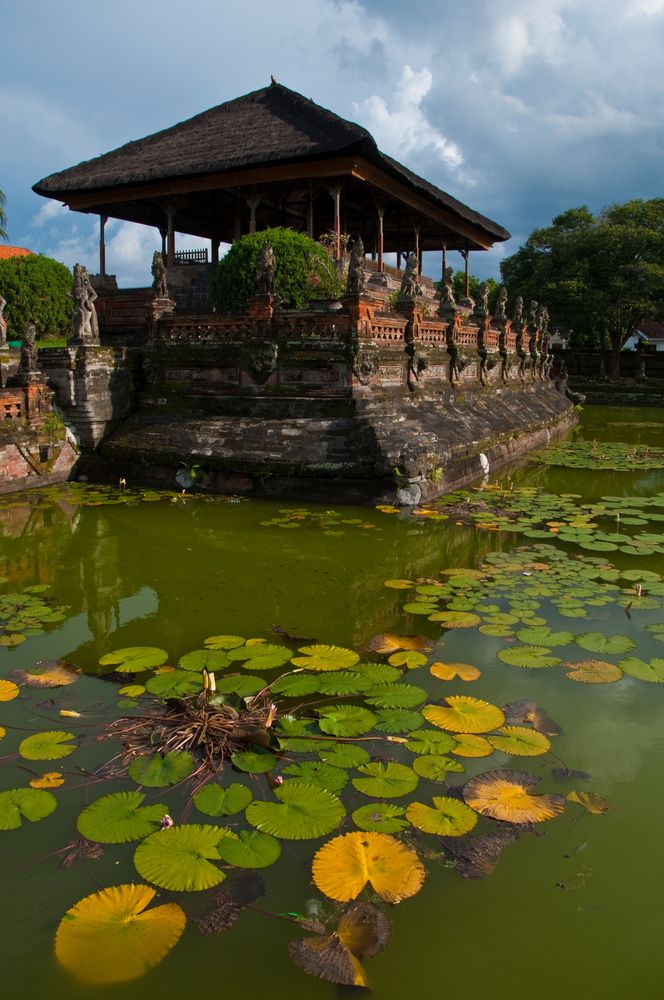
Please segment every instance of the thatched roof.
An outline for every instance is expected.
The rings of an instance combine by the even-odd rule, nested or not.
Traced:
[[[102,210],[109,194],[117,205],[124,190],[128,194],[127,202],[157,195],[164,185],[178,181],[180,191],[184,180],[199,181],[195,190],[201,190],[201,178],[217,178],[223,187],[223,175],[270,167],[290,165],[299,167],[298,176],[306,174],[306,165],[352,157],[369,164],[404,190],[476,229],[488,244],[509,238],[509,233],[496,223],[469,208],[380,151],[369,132],[282,85],[274,84],[217,106],[169,128],[42,179],[32,189],[39,194],[58,199],[85,210]],[[92,207],[97,194],[99,207]]]

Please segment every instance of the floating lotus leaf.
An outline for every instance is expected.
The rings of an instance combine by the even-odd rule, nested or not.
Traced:
[[[458,756],[470,758],[480,758],[488,756],[494,752],[494,748],[483,735],[471,734],[457,734],[454,739],[454,745],[451,751]]]
[[[461,680],[468,682],[473,681],[481,676],[481,671],[477,668],[469,664],[461,663],[446,663],[438,662],[430,665],[430,671],[432,675],[442,680],[452,680],[457,677]]]
[[[53,661],[46,663],[38,664],[28,671],[18,670],[13,671],[12,675],[17,682],[28,687],[39,687],[50,688],[70,685],[78,680],[80,676],[80,670],[64,661]]]
[[[444,755],[449,751],[455,749],[457,743],[456,738],[446,733],[435,730],[429,730],[424,729],[411,733],[406,744],[407,749],[418,755]]]
[[[360,674],[363,680],[371,680],[373,685],[386,684],[391,684],[401,680],[402,674],[399,669],[386,663],[381,663],[361,662],[354,667],[353,672]]]
[[[26,760],[53,760],[63,758],[74,752],[78,745],[66,742],[75,739],[74,734],[62,731],[46,731],[44,732],[36,733],[22,740],[18,749],[20,755]]]
[[[357,790],[368,796],[379,798],[393,798],[400,797],[414,790],[420,780],[412,769],[402,764],[391,762],[386,763],[378,762],[371,762],[357,767],[364,777],[354,778],[352,783]]]
[[[177,943],[185,927],[186,917],[180,906],[171,902],[147,910],[156,890],[144,885],[127,884],[103,889],[81,900],[65,914],[57,930],[55,942],[55,953],[58,960],[70,973],[83,982],[95,985],[124,982],[139,977],[159,963]]]
[[[129,684],[118,689],[118,694],[122,695],[129,698],[134,698],[138,697],[144,693],[146,689],[143,685],[133,684]]]
[[[313,879],[317,887],[326,895],[333,899],[344,902],[354,899],[368,882],[381,898],[390,903],[397,903],[415,894],[421,887],[425,873],[416,853],[389,835],[376,832],[354,832],[334,838],[318,850],[312,864]]]
[[[100,658],[99,664],[103,666],[113,666],[116,672],[127,672],[136,673],[160,666],[166,662],[168,655],[164,650],[154,647],[128,647],[110,652]]]
[[[218,635],[209,637],[204,640],[204,644],[208,649],[217,650],[228,650],[237,648],[244,645],[245,639],[242,637],[234,635]]]
[[[516,637],[523,643],[540,647],[547,647],[564,646],[573,642],[575,638],[573,633],[566,631],[552,631],[546,626],[519,629],[516,633]]]
[[[434,781],[445,781],[447,776],[447,771],[456,772],[463,772],[465,769],[461,762],[444,755],[433,754],[435,755],[420,756],[415,758],[412,765],[414,771],[421,777]]]
[[[385,684],[377,685],[370,690],[365,700],[373,706],[384,708],[414,708],[422,704],[428,694],[423,688],[404,683],[399,684]]]
[[[134,854],[134,865],[142,877],[160,887],[177,891],[198,891],[210,888],[220,883],[226,876],[211,862],[220,859],[218,844],[221,838],[236,835],[221,827],[209,825],[183,824],[153,833],[140,843]]]
[[[537,646],[524,645],[510,647],[500,650],[497,655],[500,660],[511,665],[532,669],[552,667],[560,663],[560,658],[551,655],[548,648]]]
[[[636,648],[636,642],[628,636],[623,636],[619,635],[609,636],[599,632],[588,632],[578,636],[576,640],[577,645],[586,650],[597,653],[608,654],[620,654],[628,652]]]
[[[55,810],[57,803],[56,799],[50,792],[31,788],[19,788],[0,792],[0,830],[9,830],[21,828],[23,818],[33,822],[43,819],[49,815]]]
[[[445,699],[446,704],[442,706],[432,705],[427,705],[422,709],[422,713],[427,720],[440,728],[462,733],[485,733],[496,729],[505,723],[504,715],[501,709],[485,701],[468,696],[450,696]]]
[[[479,632],[486,635],[497,637],[506,637],[514,635],[513,629],[506,625],[498,625],[488,624],[480,626]]]
[[[298,697],[307,696],[319,690],[319,682],[320,678],[314,675],[296,672],[291,674],[286,674],[280,678],[271,686],[271,690],[276,694],[280,694],[288,697]]]
[[[331,645],[316,644],[302,647],[298,651],[305,655],[293,657],[291,661],[295,666],[317,671],[339,670],[353,668],[360,660],[360,656],[351,650]]]
[[[215,683],[217,693],[222,695],[231,693],[236,694],[242,698],[246,698],[255,695],[266,686],[265,678],[243,674],[233,674],[217,679]]]
[[[333,748],[336,744],[329,740],[319,739],[311,732],[312,722],[299,719],[293,716],[287,715],[281,717],[277,726],[277,734],[279,738],[279,746],[283,749],[300,753]]]
[[[389,920],[383,912],[370,904],[362,903],[343,914],[335,933],[325,937],[313,937],[289,942],[289,952],[295,964],[305,973],[342,986],[368,987],[368,983],[359,958],[378,954],[385,946],[390,936]]]
[[[391,579],[384,582],[384,586],[393,589],[409,589],[414,586],[414,581],[407,580],[403,579]]]
[[[597,793],[589,791],[576,791],[574,790],[566,795],[567,801],[579,804],[589,813],[595,815],[599,815],[605,813],[610,807],[609,803],[604,797]]]
[[[156,753],[150,755],[146,754],[134,759],[128,769],[129,776],[138,784],[150,787],[164,787],[176,784],[186,778],[193,772],[195,764],[192,754],[187,751],[173,751],[163,755]]]
[[[31,788],[44,789],[49,789],[59,787],[64,783],[64,778],[60,772],[47,772],[38,778],[32,779],[29,783]]]
[[[319,751],[319,756],[324,763],[330,764],[338,768],[354,768],[371,760],[370,755],[364,748],[357,745],[340,743],[329,749]]]
[[[563,812],[565,807],[565,799],[562,795],[550,794],[533,795],[530,790],[540,781],[537,776],[524,772],[505,770],[496,770],[482,774],[470,779],[463,788],[463,796],[468,805],[482,815],[516,824],[524,824],[540,822],[553,818]]]
[[[477,813],[463,802],[451,797],[433,797],[433,807],[417,802],[410,803],[406,810],[406,815],[411,824],[424,832],[442,836],[461,836],[473,829],[477,822]]]
[[[376,713],[377,720],[375,727],[378,731],[396,734],[404,734],[420,729],[424,721],[421,713],[413,710],[395,709],[384,709]]]
[[[403,605],[402,609],[404,613],[416,615],[430,616],[437,612],[438,608],[438,605],[430,599],[411,601]]]
[[[168,812],[168,806],[162,803],[143,806],[145,795],[136,791],[121,791],[101,797],[81,812],[77,821],[77,828],[80,834],[89,840],[101,843],[122,843],[143,838],[158,829],[162,819]]]
[[[202,684],[200,676],[183,671],[176,670],[159,674],[147,680],[145,685],[146,691],[159,697],[165,699],[172,697],[185,697],[198,693],[202,690]]]
[[[214,782],[210,782],[195,793],[193,797],[194,804],[198,810],[206,815],[215,817],[233,815],[245,809],[253,799],[253,794],[248,787],[239,783],[234,783],[224,788]]]
[[[352,818],[356,826],[362,830],[389,833],[395,833],[407,828],[409,824],[404,817],[405,809],[392,803],[378,802],[360,807],[352,813]]]
[[[20,690],[17,684],[7,680],[0,680],[0,702],[7,702],[12,700],[18,696]]]
[[[583,660],[575,662],[566,662],[562,664],[567,670],[567,677],[572,680],[584,683],[603,684],[619,681],[623,676],[623,671],[616,665],[608,661],[594,660]]]
[[[347,671],[337,671],[333,672],[319,673],[316,678],[317,690],[324,695],[354,695],[368,691],[375,683],[371,676],[366,676],[360,673]]]
[[[208,649],[196,650],[185,654],[179,658],[178,665],[181,670],[192,672],[201,673],[205,669],[211,672],[223,670],[229,666],[229,659],[225,651],[210,648]]]
[[[376,715],[372,712],[359,706],[351,705],[335,705],[319,710],[319,727],[325,733],[336,736],[348,737],[360,735],[368,732],[373,729],[376,722]]]
[[[249,750],[245,751],[238,751],[233,754],[231,758],[233,766],[243,771],[251,773],[266,773],[274,769],[277,763],[277,758],[271,753],[267,751],[255,750]]]
[[[292,780],[273,791],[279,802],[265,802],[256,800],[250,804],[246,811],[246,817],[249,823],[262,831],[284,839],[295,840],[317,838],[325,835],[337,827],[345,815],[345,810],[339,799],[327,790],[308,783]]]
[[[237,867],[256,869],[270,866],[277,861],[281,854],[281,845],[275,837],[257,830],[239,830],[237,839],[229,837],[222,837],[218,844],[217,849],[222,860]]]
[[[292,655],[292,651],[286,647],[266,643],[261,640],[247,640],[245,646],[230,650],[226,654],[230,662],[242,662],[244,669],[257,671],[274,669],[285,665]]]
[[[404,666],[408,669],[415,669],[426,664],[427,660],[427,656],[421,652],[415,651],[399,651],[389,656],[388,662],[395,667]]]
[[[664,623],[653,623],[645,626],[646,630],[654,634],[657,639],[664,641]]]
[[[629,657],[619,661],[619,666],[625,674],[638,679],[655,683],[664,683],[664,658],[655,658],[647,661],[634,657]]]
[[[508,725],[501,728],[498,734],[490,735],[486,737],[489,743],[498,750],[511,755],[522,756],[537,756],[545,753],[551,748],[550,740],[542,733],[530,728],[516,725]]]
[[[348,783],[348,776],[341,767],[320,761],[302,761],[288,766],[283,769],[283,773],[308,783],[324,788],[333,793],[340,792]]]
[[[384,654],[389,654],[401,650],[409,650],[427,653],[431,652],[433,648],[433,643],[431,639],[425,636],[420,635],[412,636],[404,636],[392,634],[380,634],[373,637],[367,645],[367,649]]]
[[[429,620],[439,622],[447,629],[462,628],[472,628],[481,624],[482,621],[479,615],[466,611],[442,611],[431,614]]]

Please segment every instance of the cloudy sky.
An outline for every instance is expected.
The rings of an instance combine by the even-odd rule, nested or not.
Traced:
[[[474,273],[497,276],[500,257],[513,252],[535,226],[545,225],[564,208],[587,203],[593,210],[624,200],[662,196],[662,162],[664,151],[664,0],[363,0],[256,0],[246,4],[220,0],[114,0],[106,5],[72,0],[2,0],[2,57],[0,63],[0,187],[7,196],[10,242],[52,255],[70,266],[79,260],[97,271],[98,221],[35,195],[30,188],[39,178],[181,121],[207,108],[268,84],[271,77],[369,129],[381,148],[456,197],[508,228],[514,238],[491,252],[470,257]],[[107,267],[123,285],[148,284],[150,255],[160,242],[154,230],[113,221],[108,225]],[[440,266],[431,259],[424,270]]]

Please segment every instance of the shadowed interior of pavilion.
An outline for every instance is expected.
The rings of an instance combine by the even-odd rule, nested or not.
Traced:
[[[94,277],[101,342],[79,341],[42,359],[61,406],[87,445],[97,448],[95,474],[171,483],[177,470],[196,463],[203,470],[197,483],[209,489],[328,496],[331,489],[348,499],[427,496],[480,473],[480,454],[501,463],[575,421],[569,400],[550,383],[545,325],[533,308],[527,318],[519,306],[512,323],[504,309],[492,320],[485,301],[436,302],[432,280],[420,276],[423,252],[440,251],[443,276],[448,250],[469,254],[509,238],[509,233],[381,152],[369,132],[273,81],[271,86],[217,106],[191,119],[39,181],[33,190],[100,218],[100,274]],[[315,303],[298,313],[281,310],[270,289],[260,288],[244,316],[212,312],[208,295],[209,274],[218,259],[220,244],[270,226],[287,226],[314,236],[328,231],[333,257],[341,259],[342,233],[361,240],[367,253],[362,274],[339,303]],[[149,289],[119,290],[105,268],[104,225],[112,217],[158,228],[167,269],[167,295]],[[211,262],[177,254],[175,230],[211,240]],[[387,254],[410,255],[409,275],[385,265]]]

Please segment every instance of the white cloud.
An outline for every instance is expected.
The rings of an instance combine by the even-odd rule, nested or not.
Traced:
[[[66,205],[56,201],[50,200],[43,204],[29,225],[34,228],[40,228],[54,220],[69,214],[69,210]]]
[[[458,145],[447,137],[431,123],[422,107],[422,102],[432,89],[433,79],[431,71],[426,67],[418,72],[405,65],[389,106],[382,96],[374,95],[354,105],[355,110],[382,148],[399,158],[409,159],[413,154],[421,155],[427,152],[434,152],[451,171],[459,171],[465,160]]]

